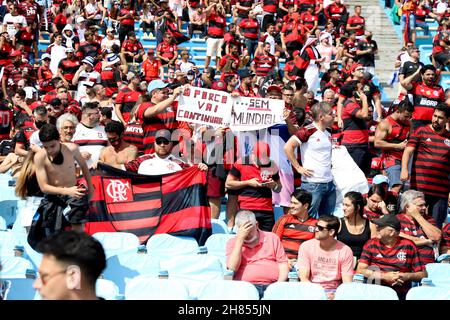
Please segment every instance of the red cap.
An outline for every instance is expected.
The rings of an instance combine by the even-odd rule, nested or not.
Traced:
[[[18,50],[12,50],[10,54],[11,57],[20,56],[22,56],[22,51]]]
[[[214,82],[211,88],[211,89],[215,90],[224,91],[226,90],[227,86],[225,82],[221,80],[217,80],[219,81]]]
[[[281,87],[280,87],[276,85],[272,85],[268,87],[266,91],[267,92],[275,90],[279,92],[283,92],[282,91]]]
[[[156,52],[152,49],[149,49],[148,52],[148,54],[153,54]]]
[[[361,64],[357,63],[353,63],[350,69],[350,73],[353,73],[356,69],[360,67],[363,68],[363,66]]]

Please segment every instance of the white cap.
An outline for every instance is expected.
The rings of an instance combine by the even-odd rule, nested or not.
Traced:
[[[76,24],[77,22],[78,24],[83,22],[86,20],[84,18],[80,16],[80,18],[79,16],[76,20]]]
[[[51,59],[51,55],[47,53],[44,53],[41,58],[41,60],[43,60],[47,58]]]

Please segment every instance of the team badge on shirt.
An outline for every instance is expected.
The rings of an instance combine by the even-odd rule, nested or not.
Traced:
[[[445,139],[444,142],[446,145],[450,147],[450,140],[449,139]]]
[[[407,256],[405,252],[402,249],[401,251],[397,253],[397,259],[402,262],[405,262],[406,260],[406,256]]]

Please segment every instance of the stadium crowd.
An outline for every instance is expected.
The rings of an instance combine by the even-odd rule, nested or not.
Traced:
[[[375,57],[382,54],[366,25],[361,6],[349,6],[341,0],[120,0],[18,1],[6,0],[0,7],[0,101],[0,169],[16,179],[16,193],[30,204],[21,216],[22,226],[33,232],[32,222],[36,209],[44,216],[46,236],[57,234],[69,226],[75,230],[83,230],[93,189],[89,171],[101,163],[120,169],[150,175],[172,173],[194,165],[207,174],[207,195],[213,220],[219,218],[222,203],[226,204],[227,227],[238,233],[227,245],[227,267],[235,272],[235,279],[254,282],[261,294],[270,283],[287,280],[289,270],[296,270],[301,280],[322,284],[331,299],[339,283],[352,281],[354,273],[358,273],[395,289],[401,299],[412,285],[426,276],[425,265],[450,252],[450,224],[446,224],[450,199],[450,90],[440,85],[440,75],[450,65],[450,8],[441,9],[446,2],[408,0],[394,5],[401,7],[402,30],[407,30],[402,50],[393,68],[399,73],[398,97],[392,102],[382,101],[382,88],[376,85]],[[229,93],[233,97],[269,98],[284,101],[284,117],[289,137],[277,151],[261,138],[247,154],[239,152],[240,138],[230,128],[201,125],[177,120],[178,97],[189,87],[200,87]],[[342,196],[341,211],[337,210],[337,189],[333,175],[333,151],[343,147],[370,184],[368,192],[349,191]],[[427,28],[425,18],[434,18],[440,25],[433,42],[432,64],[425,65],[420,62],[420,51],[415,45],[416,27]],[[197,65],[185,43],[196,38],[206,40],[205,65]],[[274,159],[275,153],[283,153],[291,165],[292,179],[282,180],[284,173]],[[223,155],[227,155],[230,140],[234,146],[231,159],[210,151],[223,146]],[[156,48],[146,49],[142,40],[156,38]],[[273,205],[281,205],[284,213],[276,222]],[[200,161],[193,158],[190,149],[206,153]],[[55,246],[49,242],[41,246],[51,256]],[[278,199],[289,189],[288,203]],[[51,43],[44,48],[42,43],[47,33]]]

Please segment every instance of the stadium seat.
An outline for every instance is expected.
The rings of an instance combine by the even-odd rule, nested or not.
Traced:
[[[245,281],[223,280],[216,280],[209,282],[201,288],[197,297],[198,300],[259,300],[259,295],[257,290],[255,286],[250,283]]]
[[[190,297],[197,297],[198,293],[202,286],[211,281],[223,279],[223,271],[221,262],[217,257],[206,254],[194,254],[192,255],[186,255],[175,257],[167,261],[161,263],[161,270],[168,270],[169,279],[179,281],[186,285],[188,288]]]
[[[13,251],[15,244],[14,238],[14,234],[12,232],[8,231],[0,231],[0,258],[2,258],[14,256],[14,251]]]
[[[205,245],[208,249],[208,253],[209,255],[213,255],[219,258],[222,264],[223,268],[226,268],[226,244],[229,239],[235,237],[235,235],[231,234],[212,234],[206,241]]]
[[[397,293],[392,289],[388,287],[379,285],[351,282],[353,283],[344,283],[339,286],[336,291],[334,300],[398,300]]]
[[[125,299],[128,300],[188,300],[189,298],[188,290],[181,282],[168,279],[161,279],[144,276],[138,276],[127,283],[125,291]]]
[[[450,290],[438,287],[422,286],[418,287],[411,288],[408,292],[406,296],[406,300],[450,300]]]
[[[441,287],[450,290],[450,264],[444,263],[431,263],[426,265],[426,269],[428,274],[428,277],[436,287]]]
[[[1,194],[3,191],[8,192],[10,188],[14,190],[14,188],[8,187],[8,190],[3,190],[5,189],[4,188],[0,188],[0,197],[3,201],[0,201],[0,217],[3,217],[5,221],[7,227],[12,226],[15,221],[16,221],[18,208],[18,201],[17,199],[13,200],[9,200],[15,198],[15,194],[12,198],[7,195]]]
[[[116,255],[107,259],[107,265],[103,273],[103,277],[114,282],[118,287],[120,295],[124,293],[126,284],[128,281],[140,275],[143,275],[157,277],[159,270],[159,260],[156,259],[146,254],[141,254],[133,252],[129,252]]]
[[[324,290],[320,285],[312,283],[300,282],[275,282],[267,287],[264,293],[262,300],[327,300],[326,294]]]
[[[158,259],[161,261],[165,261],[170,259],[176,256],[188,254],[195,254],[198,252],[199,248],[197,241],[194,238],[188,237],[173,236],[168,234],[156,234],[149,239],[147,243],[147,252],[149,255]]]
[[[109,280],[103,279],[97,279],[96,286],[96,293],[98,297],[102,297],[106,300],[116,300],[119,294],[119,289],[117,285],[113,282]]]
[[[4,296],[5,300],[33,300],[37,291],[33,287],[34,279],[22,278],[24,279],[8,278],[4,278],[0,281],[6,282],[8,286],[5,297]]]
[[[129,252],[133,251],[136,252],[140,244],[139,239],[135,235],[131,233],[121,232],[101,232],[93,234],[93,237],[97,239],[102,245],[105,251],[106,258],[116,255],[120,253]]]
[[[0,263],[2,267],[0,271],[0,278],[8,278],[17,279],[26,278],[27,270],[34,270],[33,266],[29,260],[20,257],[16,257],[12,256],[13,257],[0,257]]]
[[[212,233],[213,234],[227,234],[228,232],[228,228],[224,221],[223,220],[215,219],[211,219]]]
[[[0,218],[0,231],[5,231],[7,228],[6,222],[4,218],[1,215]]]

